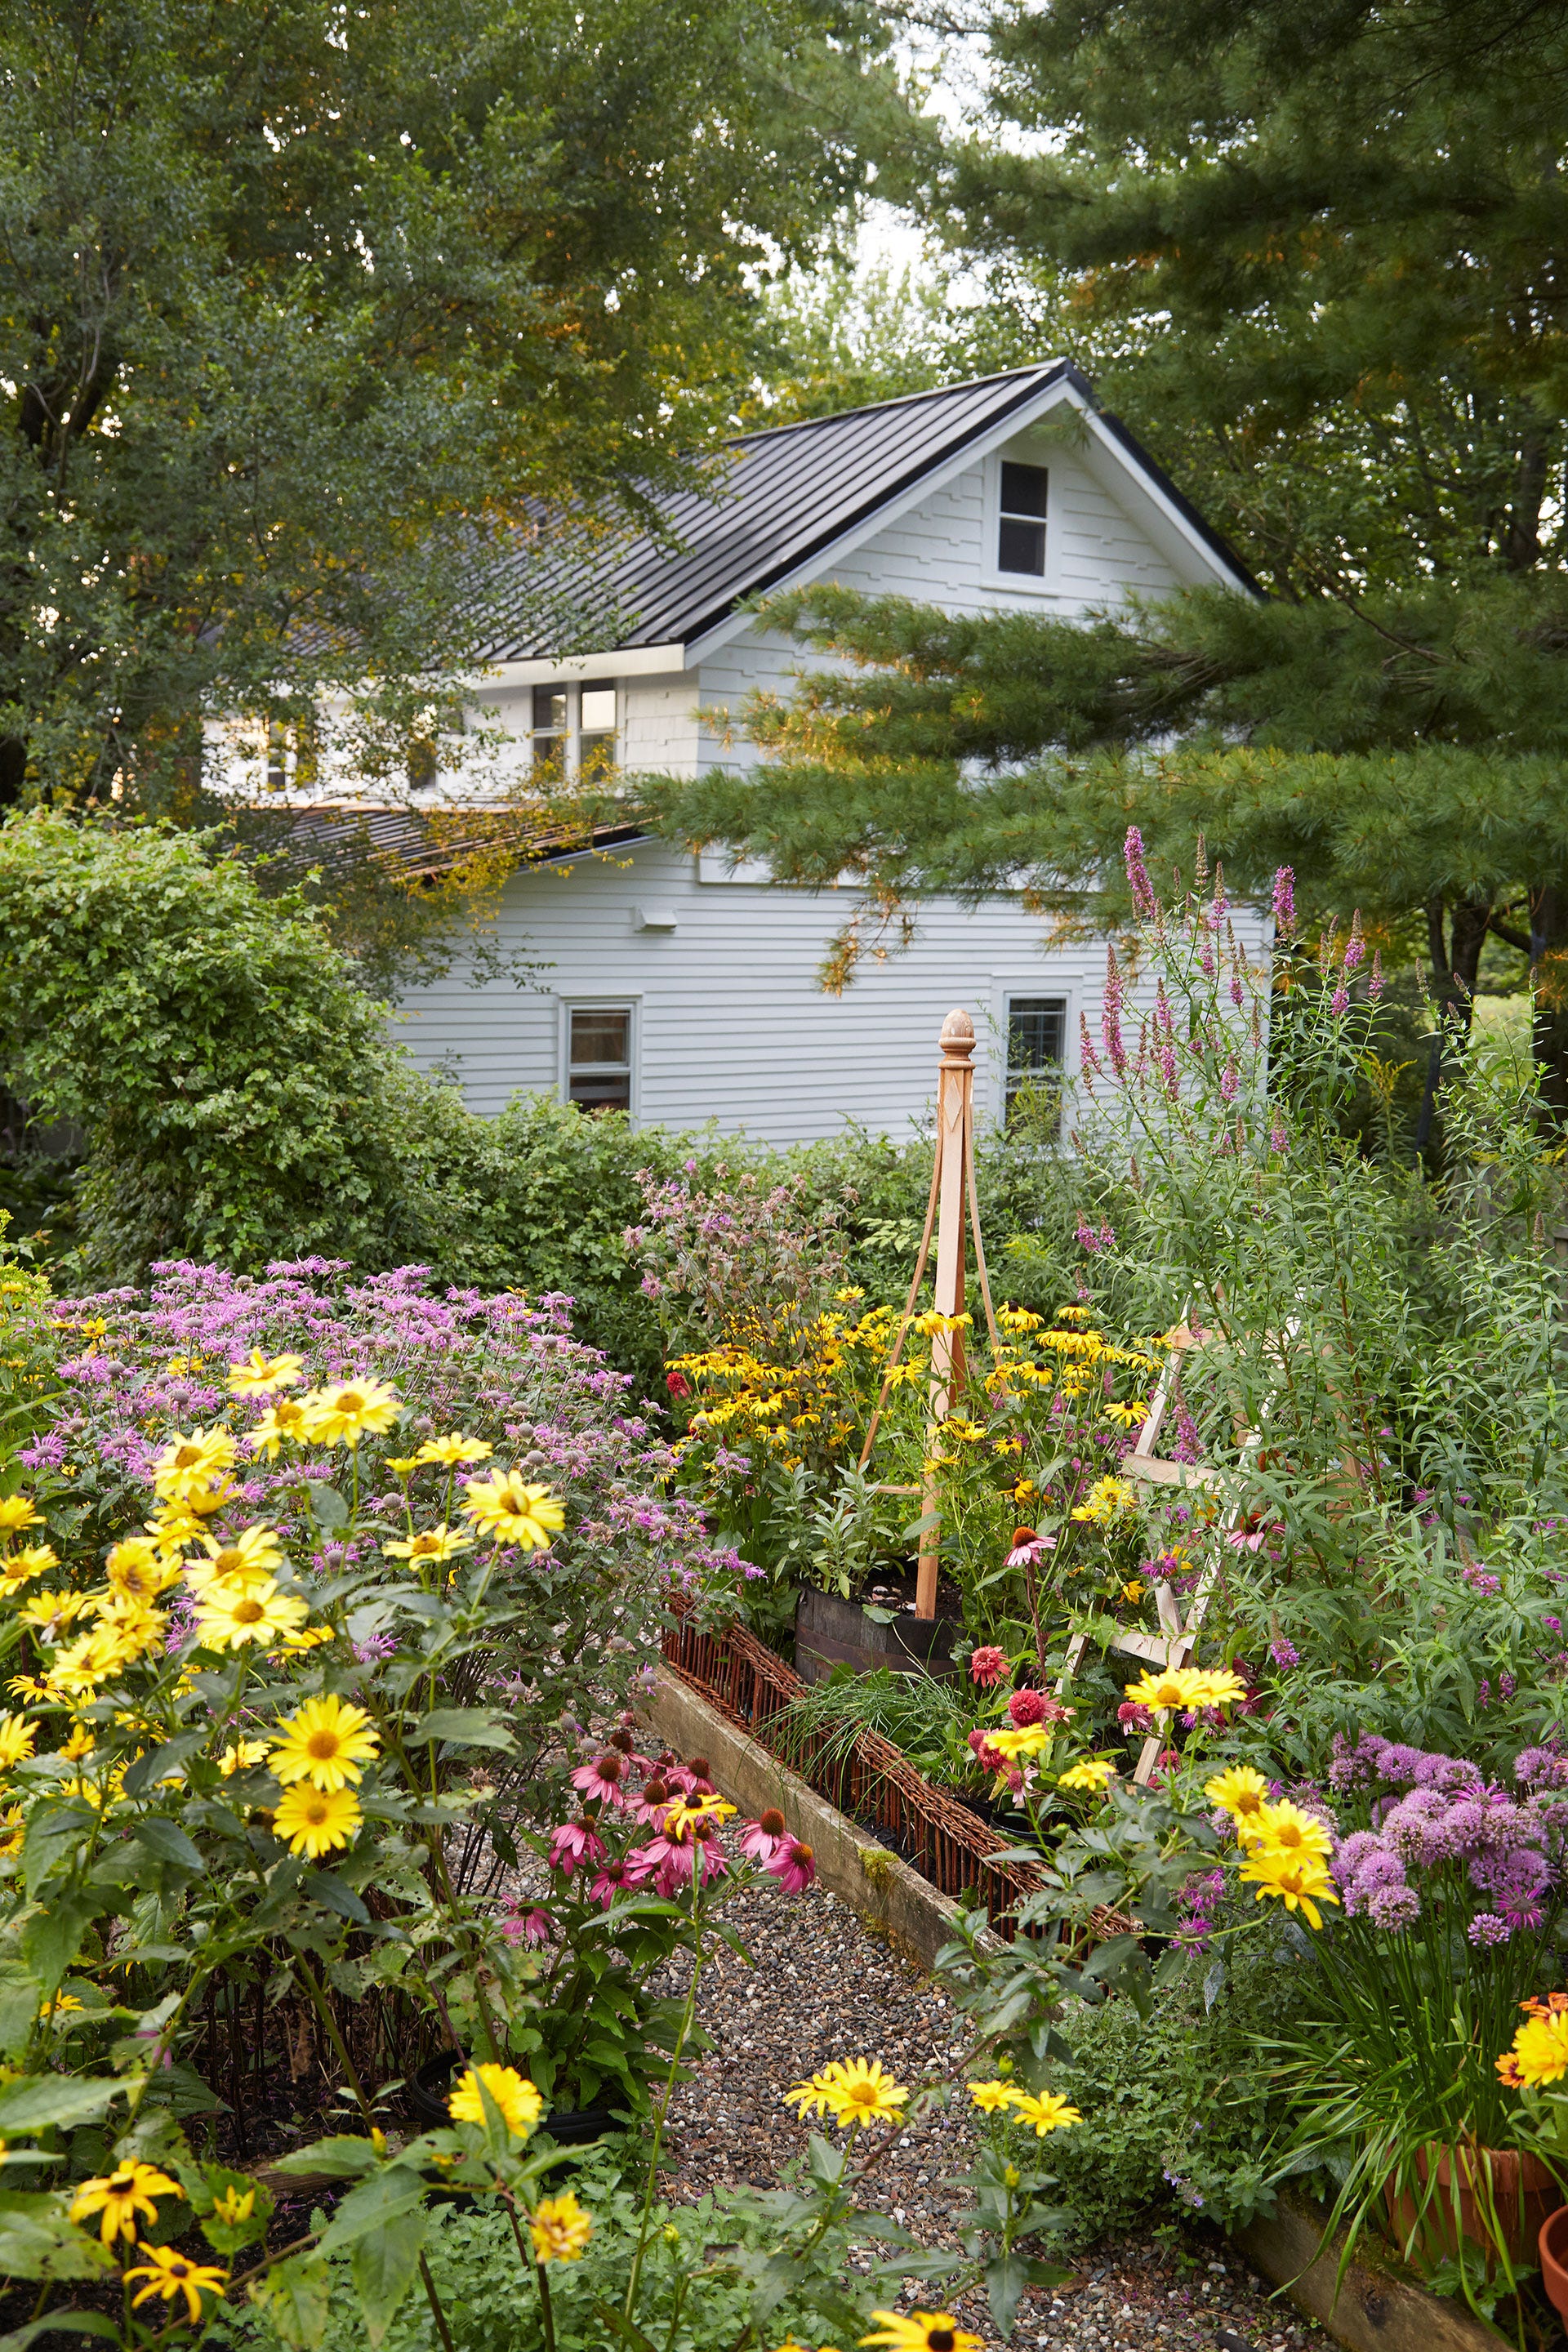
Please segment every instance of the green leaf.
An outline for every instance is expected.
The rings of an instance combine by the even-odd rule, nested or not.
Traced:
[[[330,2265],[313,2252],[281,2262],[249,2289],[250,2298],[290,2352],[318,2352],[325,2338],[330,2317],[331,2276]]]
[[[37,1978],[15,1965],[0,1966],[0,2057],[21,2053],[27,2041],[43,1996]]]
[[[417,2173],[404,2166],[390,2166],[373,2174],[345,2197],[318,2245],[323,2256],[357,2242],[359,2238],[423,2207],[427,2187]]]
[[[274,2160],[269,2169],[288,2176],[358,2178],[369,2170],[379,2161],[374,2145],[366,2136],[334,2135],[309,2147],[292,2152]]]
[[[87,2235],[69,2221],[70,2192],[0,2192],[0,2276],[15,2279],[78,2279],[94,2276],[114,2266],[112,2254],[97,2238]]]
[[[513,1744],[510,1730],[489,1710],[479,1708],[437,1708],[422,1717],[408,1734],[410,1743],[448,1742],[458,1745],[510,1749]]]
[[[992,2315],[998,2331],[1004,2337],[1010,2336],[1021,2295],[1030,2282],[1031,2263],[1023,2256],[1014,2253],[999,2256],[985,2266],[984,2278]]]
[[[600,2320],[620,2342],[634,2347],[634,2352],[657,2352],[657,2348],[648,2336],[617,2308],[597,2299],[594,2308]]]
[[[35,2132],[51,2126],[68,2129],[104,2112],[125,2084],[113,2078],[94,2078],[47,2074],[23,2078],[0,2088],[0,2138],[22,2131]]]
[[[52,2331],[106,2338],[118,2344],[121,2340],[120,2328],[104,2315],[88,2311],[52,2311],[0,2338],[0,2352],[26,2352],[26,2347]]]
[[[310,1872],[301,1882],[303,1893],[336,1914],[366,1927],[372,1924],[370,1913],[358,1895],[337,1874],[322,1872]]]
[[[383,2343],[391,2321],[414,2283],[428,2226],[426,2211],[405,2212],[358,2237],[353,2245],[350,2268],[373,2352]]]
[[[192,1840],[174,1822],[162,1815],[152,1815],[136,1822],[134,1834],[138,1842],[162,1864],[191,1874],[201,1874],[206,1869],[203,1856]]]
[[[20,1940],[22,1958],[39,1979],[41,2002],[46,2002],[56,1992],[78,1954],[86,1927],[100,1907],[89,1895],[58,1897],[51,1906],[35,1914],[24,1925]]]
[[[201,1728],[183,1733],[133,1761],[126,1769],[123,1784],[125,1795],[136,1800],[149,1788],[183,1767],[186,1759],[200,1749],[210,1736],[210,1725],[204,1724]]]
[[[332,1486],[313,1480],[309,1482],[309,1492],[317,1521],[323,1528],[336,1528],[345,1525],[350,1517],[349,1507],[344,1497]]]

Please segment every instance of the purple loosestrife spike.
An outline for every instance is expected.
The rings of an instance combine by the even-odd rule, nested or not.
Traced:
[[[1338,1017],[1343,1014],[1348,1008],[1350,1001],[1348,992],[1342,985],[1336,988],[1331,1000],[1330,1009],[1332,1015]]]
[[[1227,1060],[1219,1080],[1219,1090],[1222,1099],[1228,1104],[1234,1101],[1239,1089],[1239,1075],[1235,1057],[1231,1055]]]
[[[1278,937],[1288,940],[1293,936],[1296,929],[1296,913],[1294,893],[1295,877],[1291,866],[1282,866],[1277,869],[1273,888],[1273,910]]]
[[[1381,999],[1384,984],[1381,965],[1380,950],[1374,950],[1368,989],[1369,1000],[1375,1003]]]
[[[1133,825],[1128,829],[1124,844],[1124,860],[1135,913],[1145,918],[1154,913],[1157,902],[1145,864],[1141,831]]]

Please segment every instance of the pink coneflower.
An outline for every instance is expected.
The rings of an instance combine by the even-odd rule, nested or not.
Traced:
[[[770,1807],[755,1821],[745,1823],[739,1838],[740,1850],[745,1854],[768,1865],[776,1850],[788,1840],[787,1825],[783,1811]]]
[[[1031,1686],[1014,1692],[1007,1703],[1009,1716],[1015,1727],[1023,1728],[1045,1722],[1056,1723],[1068,1721],[1073,1712],[1055,1696]]]
[[[814,1881],[816,1874],[815,1856],[811,1847],[795,1839],[785,1841],[764,1865],[788,1893],[804,1892]]]
[[[627,1759],[617,1750],[610,1748],[591,1761],[578,1768],[571,1775],[571,1784],[586,1797],[613,1804],[625,1802],[625,1792],[621,1785]]]
[[[667,1780],[657,1777],[648,1780],[640,1791],[628,1791],[625,1801],[626,1809],[637,1822],[650,1826],[660,1826],[679,1791]]]
[[[674,1761],[665,1764],[661,1759],[662,1778],[673,1788],[693,1797],[712,1792],[710,1760],[701,1756],[694,1756],[684,1764]]]
[[[1043,1536],[1030,1527],[1015,1528],[1012,1546],[1005,1561],[1007,1568],[1022,1568],[1033,1565],[1043,1551],[1055,1549],[1057,1538],[1053,1536]]]
[[[569,1876],[580,1864],[602,1862],[605,1849],[591,1823],[583,1819],[560,1824],[552,1833],[549,1851],[550,1866]]]
[[[606,1907],[620,1895],[634,1890],[651,1874],[652,1865],[647,1862],[645,1849],[635,1849],[624,1858],[608,1860],[602,1866],[590,1889],[591,1898]]]
[[[552,1931],[550,1916],[543,1908],[536,1906],[525,1915],[512,1914],[500,1923],[500,1934],[507,1942],[513,1945],[521,1943],[532,1947],[546,1944],[552,1940]]]
[[[1256,1552],[1260,1549],[1266,1538],[1267,1529],[1258,1529],[1250,1533],[1241,1530],[1230,1534],[1226,1539],[1228,1546],[1238,1550],[1245,1549]]]
[[[639,1851],[651,1866],[656,1890],[667,1899],[692,1880],[694,1868],[700,1867],[700,1884],[724,1875],[728,1866],[722,1850],[711,1836],[704,1833],[705,1824],[694,1824],[690,1838],[679,1842],[662,1835]]]
[[[982,1687],[991,1687],[1000,1680],[1006,1670],[1007,1661],[1005,1652],[995,1645],[986,1644],[975,1647],[971,1653],[970,1668],[972,1682]]]
[[[1153,1717],[1149,1709],[1136,1703],[1125,1701],[1119,1706],[1117,1712],[1119,1725],[1124,1729],[1132,1729],[1147,1733],[1153,1728]]]

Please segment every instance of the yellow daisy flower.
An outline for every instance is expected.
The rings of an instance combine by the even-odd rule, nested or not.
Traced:
[[[226,1381],[229,1392],[237,1398],[265,1395],[295,1385],[301,1376],[302,1360],[298,1354],[285,1353],[268,1359],[260,1349],[253,1349],[246,1361],[230,1365]]]
[[[506,1544],[516,1544],[526,1549],[543,1549],[564,1524],[564,1510],[547,1486],[526,1483],[516,1470],[502,1472],[497,1469],[487,1479],[466,1481],[466,1515],[473,1518],[483,1532]]]
[[[208,1533],[200,1538],[206,1558],[187,1559],[184,1566],[185,1581],[199,1598],[218,1581],[241,1589],[253,1589],[274,1579],[286,1561],[277,1532],[263,1523],[253,1523],[230,1541],[221,1542]]]
[[[58,1645],[72,1624],[85,1612],[89,1616],[98,1614],[98,1601],[85,1594],[66,1591],[47,1590],[29,1596],[23,1603],[18,1614],[41,1642],[50,1646]]]
[[[434,1464],[448,1466],[479,1463],[490,1457],[494,1448],[486,1442],[457,1432],[425,1441],[412,1458],[414,1464]]]
[[[355,1449],[366,1435],[382,1435],[394,1425],[401,1408],[395,1389],[371,1377],[310,1391],[300,1400],[309,1438],[319,1444],[343,1444]]]
[[[1540,2086],[1559,2081],[1568,2073],[1568,2012],[1557,2011],[1529,2017],[1517,2032],[1513,2042],[1511,2080],[1516,2085]]]
[[[1282,1901],[1290,1912],[1300,1907],[1314,1929],[1321,1929],[1322,1923],[1317,1906],[1321,1903],[1338,1904],[1340,1900],[1322,1859],[1310,1853],[1289,1853],[1261,1845],[1254,1846],[1240,1872],[1241,1881],[1257,1884],[1258,1902],[1271,1895]]]
[[[1056,1726],[1042,1723],[1021,1727],[1005,1727],[986,1734],[987,1744],[1005,1758],[1031,1757],[1042,1753],[1051,1746],[1056,1736]]]
[[[251,1769],[266,1761],[268,1747],[264,1739],[242,1739],[230,1742],[223,1750],[218,1759],[220,1773],[226,1779],[242,1770]]]
[[[1058,1776],[1058,1785],[1066,1790],[1085,1791],[1095,1794],[1103,1794],[1110,1781],[1117,1777],[1115,1765],[1108,1759],[1085,1759],[1069,1768],[1068,1771]]]
[[[300,1402],[279,1395],[259,1418],[248,1434],[252,1452],[269,1462],[275,1459],[284,1443],[299,1444],[308,1442],[310,1433],[308,1416]]]
[[[1019,2091],[1011,2103],[1017,2120],[1032,2126],[1037,2137],[1042,2137],[1058,2129],[1070,2126],[1083,2120],[1080,2111],[1055,2094],[1031,2095]]]
[[[795,2105],[798,2114],[831,2112],[834,2120],[846,2128],[868,2126],[872,2121],[897,2121],[910,2094],[882,2069],[880,2062],[857,2058],[847,2062],[831,2061],[825,2068],[784,2095],[786,2104]]]
[[[1158,1674],[1147,1673],[1125,1687],[1126,1700],[1157,1712],[1184,1710],[1206,1705],[1210,1677],[1194,1668],[1167,1668]]]
[[[593,2232],[593,2220],[578,2202],[574,2192],[568,2190],[556,2196],[543,2199],[530,2217],[530,2231],[537,2261],[572,2262],[583,2256]]]
[[[1268,1801],[1269,1785],[1265,1777],[1251,1767],[1233,1766],[1205,1782],[1204,1793],[1211,1804],[1229,1814],[1240,1833],[1243,1824],[1254,1821]]]
[[[216,1476],[231,1469],[237,1458],[236,1442],[231,1431],[218,1423],[208,1429],[198,1428],[186,1434],[176,1436],[159,1455],[153,1470],[155,1494],[163,1500],[189,1501],[195,1490],[207,1488]]]
[[[5,1771],[34,1754],[37,1736],[36,1727],[20,1715],[0,1713],[0,1771]]]
[[[51,1545],[37,1544],[23,1548],[4,1559],[0,1583],[0,1591],[12,1594],[26,1583],[59,1566],[58,1556]]]
[[[984,2113],[994,2114],[1010,2105],[1019,2095],[1016,2086],[1001,2079],[969,2081],[967,2087],[973,2105]]]
[[[916,2311],[906,2317],[889,2311],[875,2310],[870,2314],[878,2331],[858,2340],[863,2347],[882,2347],[882,2352],[984,2352],[984,2339],[961,2326],[950,2314]]]
[[[288,1841],[291,1854],[304,1853],[313,1860],[329,1852],[351,1844],[363,1823],[363,1813],[351,1790],[326,1790],[301,1782],[288,1789],[273,1812],[274,1834]]]
[[[106,1575],[110,1588],[149,1603],[179,1579],[180,1567],[163,1553],[159,1544],[147,1536],[126,1538],[110,1549],[106,1560]]]
[[[27,1527],[42,1524],[41,1517],[30,1497],[21,1495],[0,1497],[0,1533],[9,1535]]]
[[[199,1603],[196,1621],[199,1643],[208,1649],[237,1651],[247,1644],[268,1645],[304,1622],[309,1613],[306,1602],[280,1591],[270,1578],[258,1583],[237,1586],[226,1583],[210,1585]]]
[[[448,2111],[454,2121],[485,2125],[485,2113],[479,2087],[481,2082],[513,2137],[526,2137],[539,2122],[544,2109],[542,2095],[532,2082],[515,2069],[494,2063],[484,2063],[466,2071],[447,2099]]]
[[[335,1790],[360,1780],[364,1763],[376,1758],[380,1739],[366,1711],[333,1695],[312,1697],[278,1727],[283,1737],[270,1750],[269,1764],[277,1779],[286,1786],[308,1779],[318,1790]]]
[[[1205,1686],[1204,1696],[1189,1703],[1196,1706],[1223,1706],[1240,1701],[1247,1696],[1247,1685],[1231,1670],[1200,1670]]]
[[[1263,1806],[1246,1820],[1244,1842],[1250,1846],[1291,1854],[1310,1854],[1326,1862],[1332,1849],[1332,1839],[1326,1823],[1284,1799]],[[1243,1835],[1243,1824],[1237,1823],[1238,1836]]]
[[[384,1543],[383,1549],[387,1556],[405,1559],[415,1564],[424,1561],[442,1562],[473,1547],[473,1535],[451,1528],[444,1522],[405,1540]]]

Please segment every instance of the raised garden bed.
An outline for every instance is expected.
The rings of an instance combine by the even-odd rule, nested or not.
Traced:
[[[943,1895],[970,1907],[983,1902],[995,1933],[1009,1939],[1014,1932],[1010,1916],[1019,1900],[1041,1883],[1029,1865],[995,1861],[1014,1842],[919,1773],[897,1747],[875,1732],[860,1731],[847,1750],[841,1737],[800,1732],[783,1724],[784,1710],[805,1685],[795,1670],[741,1625],[701,1632],[688,1614],[665,1634],[663,1649],[668,1671],[838,1810],[869,1831]]]

